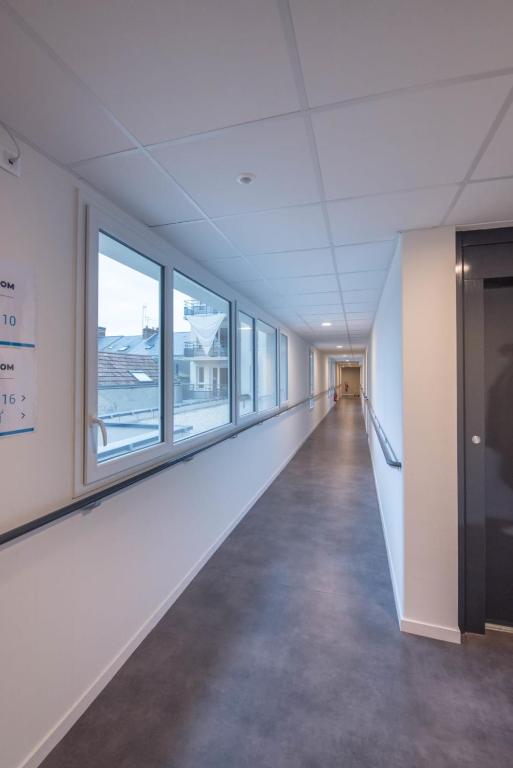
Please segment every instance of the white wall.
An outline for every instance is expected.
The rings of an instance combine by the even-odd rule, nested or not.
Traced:
[[[455,231],[453,226],[407,233],[402,237],[403,286],[403,356],[404,463],[405,591],[403,629],[457,642],[460,638],[458,618],[457,381],[457,331],[455,265]]]
[[[403,454],[402,333],[402,308],[401,304],[402,278],[401,249],[398,244],[387,278],[374,322],[366,361],[367,393],[377,416],[400,461]],[[403,482],[401,472],[388,466],[372,425],[368,419],[367,424],[371,454],[395,598],[399,619],[403,615],[404,592],[404,537],[403,514]]]
[[[0,693],[0,760],[2,768],[36,765],[55,744],[187,584],[190,579],[327,412],[332,403],[327,397],[318,400],[311,411],[306,405],[273,420],[118,495],[90,513],[80,513],[0,549],[0,647],[2,662]],[[4,257],[35,265],[38,288],[38,420],[36,433],[0,440],[0,463],[3,481],[0,527],[1,531],[71,501],[73,488],[75,308],[78,297],[75,290],[77,180],[29,148],[23,146],[23,172],[21,180],[0,172],[0,223]],[[289,390],[291,403],[308,395],[308,345],[296,335],[289,332]],[[316,392],[327,388],[327,357],[316,351]],[[238,297],[213,275],[208,282],[229,297]],[[184,258],[192,273],[207,276],[201,267]]]
[[[393,260],[375,320],[367,355],[368,391],[376,413],[403,466],[400,472],[387,466],[372,426],[368,426],[370,445],[401,630],[459,643],[458,611],[457,400],[455,229],[450,227],[403,233]]]

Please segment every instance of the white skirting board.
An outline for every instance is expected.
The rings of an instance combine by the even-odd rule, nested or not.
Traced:
[[[330,411],[333,405],[330,401],[326,412],[310,430],[302,441],[272,474],[237,516],[227,527],[171,592],[110,662],[86,690],[47,734],[18,765],[17,768],[36,768],[60,741],[97,697],[132,654],[185,590],[194,578],[277,477],[283,470]]]
[[[435,625],[405,618],[401,618],[400,623],[400,628],[403,632],[457,644],[461,644],[461,633],[459,628],[447,627],[439,625]]]
[[[376,491],[387,555],[399,627],[402,632],[458,644],[461,644],[461,633],[459,628],[448,627],[421,622],[413,619],[408,619],[403,616],[403,610],[397,588],[397,582],[392,559],[387,538],[387,533],[383,515],[382,506],[376,474],[373,455],[369,438],[369,449]]]

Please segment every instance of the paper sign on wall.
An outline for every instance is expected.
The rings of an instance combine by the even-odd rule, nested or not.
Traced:
[[[0,345],[5,346],[11,344],[15,346],[30,347],[35,347],[35,290],[33,272],[29,267],[6,262],[0,262]]]
[[[12,263],[0,262],[0,437],[34,431],[35,427],[36,361],[35,319],[35,289],[33,272],[29,267]]]

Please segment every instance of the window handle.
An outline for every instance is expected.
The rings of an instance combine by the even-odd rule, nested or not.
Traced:
[[[99,427],[102,437],[103,447],[107,446],[108,441],[107,428],[105,422],[101,418],[94,416],[90,416],[90,425],[96,425]]]

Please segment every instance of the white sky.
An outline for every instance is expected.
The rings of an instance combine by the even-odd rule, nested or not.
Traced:
[[[157,327],[160,311],[160,301],[158,281],[103,254],[99,254],[98,326],[106,326],[106,335],[141,335],[143,324],[143,313],[150,327]],[[190,331],[190,324],[183,318],[184,301],[189,297],[180,291],[174,290],[174,331]]]

